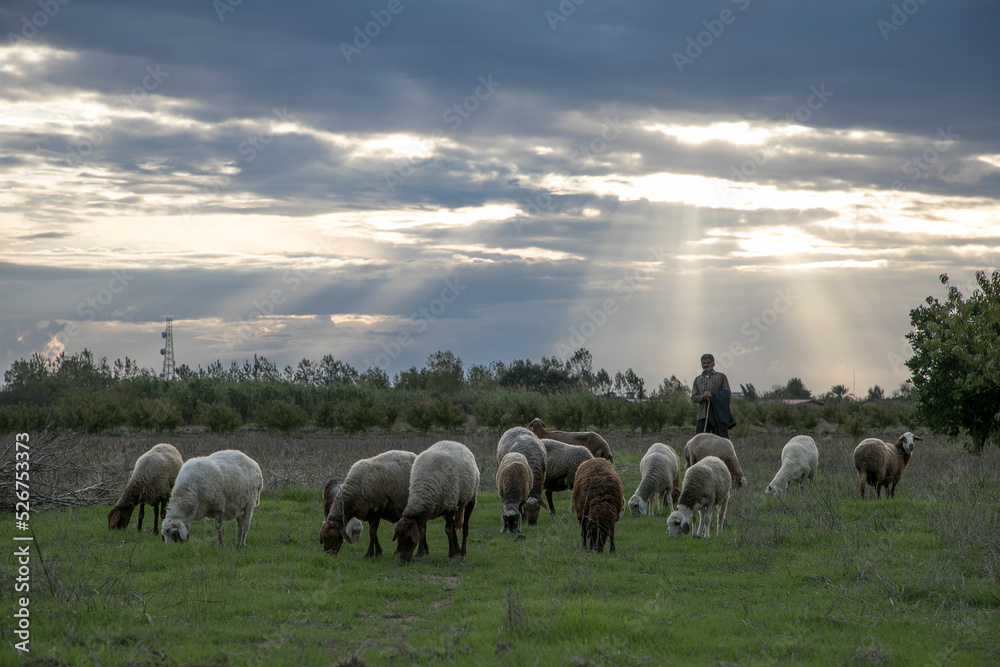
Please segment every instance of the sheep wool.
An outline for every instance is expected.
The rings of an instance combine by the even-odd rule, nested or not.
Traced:
[[[537,524],[539,512],[542,506],[542,494],[547,474],[547,453],[545,448],[536,436],[530,431],[523,427],[513,427],[505,432],[501,437],[497,446],[497,461],[498,465],[507,453],[516,452],[523,454],[527,460],[533,475],[531,488],[523,507],[524,517],[529,525]]]
[[[694,532],[694,537],[710,538],[710,527],[713,508],[717,511],[716,532],[720,536],[724,523],[732,481],[728,466],[717,456],[707,456],[687,469],[677,507],[667,518],[668,529],[667,534],[672,537],[690,534],[693,512],[699,512],[698,525]]]
[[[572,489],[577,468],[581,463],[594,457],[590,450],[583,446],[568,444],[548,438],[542,438],[541,442],[546,451],[546,472],[543,485],[550,514],[555,515],[553,500],[554,493]]]
[[[397,542],[396,552],[404,562],[409,561],[417,544],[425,538],[427,522],[443,515],[449,544],[449,558],[458,557],[465,561],[470,518],[476,504],[476,497],[480,480],[480,472],[474,455],[466,446],[458,442],[445,440],[436,443],[417,456],[411,470],[408,502],[401,518],[396,525],[393,540]],[[460,522],[462,527],[462,539],[460,547],[457,536],[457,527]]]
[[[365,558],[383,555],[378,536],[379,521],[397,522],[408,502],[411,470],[417,455],[412,452],[400,450],[389,450],[378,455],[355,462],[331,503],[320,529],[320,541],[325,551],[337,555],[344,541],[352,545],[361,535],[361,520],[369,524],[369,545]],[[421,551],[426,553],[426,541],[421,546]]]
[[[687,442],[683,451],[685,460],[688,468],[707,456],[716,456],[724,462],[729,470],[735,488],[747,486],[747,481],[744,475],[733,445],[732,441],[712,433],[701,433],[696,435]]]
[[[572,499],[573,510],[581,527],[581,548],[602,553],[606,540],[612,553],[616,550],[615,533],[616,524],[623,511],[624,503],[623,487],[620,478],[609,461],[602,458],[593,458],[582,463],[578,467],[573,486]]]
[[[663,510],[664,505],[668,506],[670,511],[674,511],[674,502],[680,492],[680,468],[679,457],[673,448],[662,443],[655,443],[650,446],[640,462],[641,481],[635,493],[629,501],[628,505],[633,516],[637,517],[647,514],[647,508],[650,514],[655,514],[655,509]],[[652,507],[655,498],[657,507]]]
[[[107,517],[109,529],[124,529],[128,526],[134,507],[139,506],[137,529],[141,533],[145,505],[150,505],[153,513],[153,534],[159,534],[158,522],[165,515],[172,488],[183,464],[183,460],[178,450],[171,444],[159,443],[138,458],[131,474],[116,504],[108,513]]]
[[[189,540],[191,523],[206,517],[214,518],[219,544],[223,545],[223,521],[235,519],[237,526],[237,547],[244,547],[254,508],[258,506],[263,485],[263,477],[258,463],[239,450],[223,450],[206,457],[192,458],[183,464],[172,490],[170,503],[162,527],[162,540],[167,543],[185,542]]]
[[[914,441],[923,439],[909,432],[905,432],[895,443],[890,445],[877,438],[869,438],[862,441],[854,450],[854,460],[859,480],[859,489],[862,499],[865,499],[866,483],[876,488],[876,497],[880,498],[881,489],[886,488],[887,498],[893,498],[898,484],[906,467],[911,459],[914,448]]]
[[[779,471],[765,489],[766,495],[782,496],[787,492],[788,483],[797,482],[802,490],[806,480],[813,482],[818,466],[819,455],[817,446],[813,438],[806,435],[797,435],[790,439],[784,446],[781,452],[781,463]]]
[[[501,520],[501,533],[506,532],[517,533],[521,532],[522,514],[522,508],[528,497],[532,481],[532,470],[523,454],[516,452],[512,452],[505,455],[499,466],[496,477],[496,482],[499,496],[503,504]]]
[[[570,432],[555,430],[548,430],[540,418],[535,418],[528,424],[531,431],[539,438],[546,438],[556,440],[568,444],[586,447],[591,452],[593,456],[603,458],[613,463],[613,457],[608,443],[603,437],[593,431],[577,432]]]

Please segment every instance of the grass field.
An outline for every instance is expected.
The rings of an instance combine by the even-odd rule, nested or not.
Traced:
[[[790,433],[757,433],[735,442],[750,487],[732,493],[726,526],[720,539],[666,538],[665,516],[624,518],[617,524],[617,553],[582,553],[568,493],[556,494],[557,517],[543,513],[537,526],[525,526],[523,540],[499,534],[500,504],[494,485],[496,435],[481,432],[453,436],[475,452],[483,474],[479,503],[473,515],[467,562],[449,561],[442,519],[428,524],[429,556],[405,565],[392,555],[392,524],[381,524],[385,557],[362,559],[368,537],[331,558],[319,546],[322,482],[335,474],[344,475],[353,461],[394,447],[419,451],[443,437],[388,434],[351,438],[315,433],[295,438],[252,432],[227,436],[187,433],[88,438],[73,459],[87,469],[75,480],[72,468],[53,468],[69,487],[99,470],[106,488],[121,489],[136,457],[158,441],[173,442],[186,458],[239,447],[261,463],[266,487],[243,550],[232,549],[236,524],[226,523],[226,547],[218,547],[211,519],[194,524],[189,544],[167,547],[148,531],[107,531],[105,514],[112,503],[37,511],[31,517],[35,538],[30,577],[31,652],[28,665],[201,665],[522,664],[526,665],[799,664],[987,665],[1000,663],[1000,450],[973,457],[942,437],[920,441],[893,501],[860,501],[850,454],[856,442],[842,434],[815,434],[821,453],[818,481],[806,495],[793,488],[783,502],[761,492],[778,468],[779,452]],[[639,484],[639,459],[651,442],[665,442],[680,451],[691,432],[680,430],[657,435],[607,433],[628,497]],[[4,613],[2,665],[18,662],[11,613]],[[1,574],[0,594],[8,610],[16,606],[14,567]],[[2,543],[13,545],[14,522],[11,515],[0,526]]]

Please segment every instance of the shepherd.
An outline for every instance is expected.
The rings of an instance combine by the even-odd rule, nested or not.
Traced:
[[[730,409],[731,389],[726,375],[714,370],[715,364],[714,354],[706,353],[701,356],[702,373],[695,378],[693,385],[692,401],[699,405],[697,416],[697,433],[708,432],[728,438],[728,430],[736,425]]]

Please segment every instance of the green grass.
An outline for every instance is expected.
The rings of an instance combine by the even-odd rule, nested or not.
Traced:
[[[265,471],[265,493],[243,550],[232,549],[236,524],[226,523],[226,546],[219,548],[211,519],[193,524],[190,543],[169,548],[149,533],[107,531],[104,506],[35,512],[32,519],[36,541],[31,578],[32,657],[54,664],[206,665],[481,664],[654,665],[663,664],[995,664],[1000,661],[1000,451],[974,457],[943,439],[928,439],[917,451],[893,502],[858,499],[848,437],[818,437],[822,469],[814,490],[803,495],[794,487],[784,501],[763,496],[762,490],[778,468],[778,453],[789,434],[761,433],[736,443],[751,487],[733,493],[723,536],[704,540],[666,538],[665,516],[622,519],[618,525],[616,554],[581,552],[578,526],[569,513],[569,493],[556,494],[557,517],[544,514],[519,540],[499,533],[501,505],[493,487],[495,435],[475,434],[465,438],[481,461],[483,479],[464,564],[448,559],[442,519],[428,525],[429,556],[405,565],[392,555],[392,524],[381,524],[382,558],[364,559],[368,535],[333,558],[323,553],[317,537],[322,514],[319,484],[296,485],[292,473],[297,465],[320,478],[344,473],[351,460],[396,446],[427,446],[406,440],[354,441],[345,459],[317,472],[306,442],[299,453],[267,442],[244,443]],[[664,441],[680,450],[687,435],[609,435],[628,497],[637,488],[639,458],[651,442]],[[14,608],[13,578],[4,573],[0,593],[7,608]],[[0,525],[0,541],[11,545],[12,519]],[[11,664],[14,649],[5,648],[0,664]],[[312,453],[332,444],[317,439]],[[171,440],[188,456],[182,437]],[[136,442],[139,454],[150,443]]]

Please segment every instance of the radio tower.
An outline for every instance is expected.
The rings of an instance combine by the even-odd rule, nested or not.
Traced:
[[[161,337],[165,339],[165,347],[159,351],[164,358],[163,365],[163,370],[161,376],[164,380],[174,380],[176,377],[175,373],[173,343],[172,328],[172,317],[166,317],[166,328],[164,332],[161,332]]]

